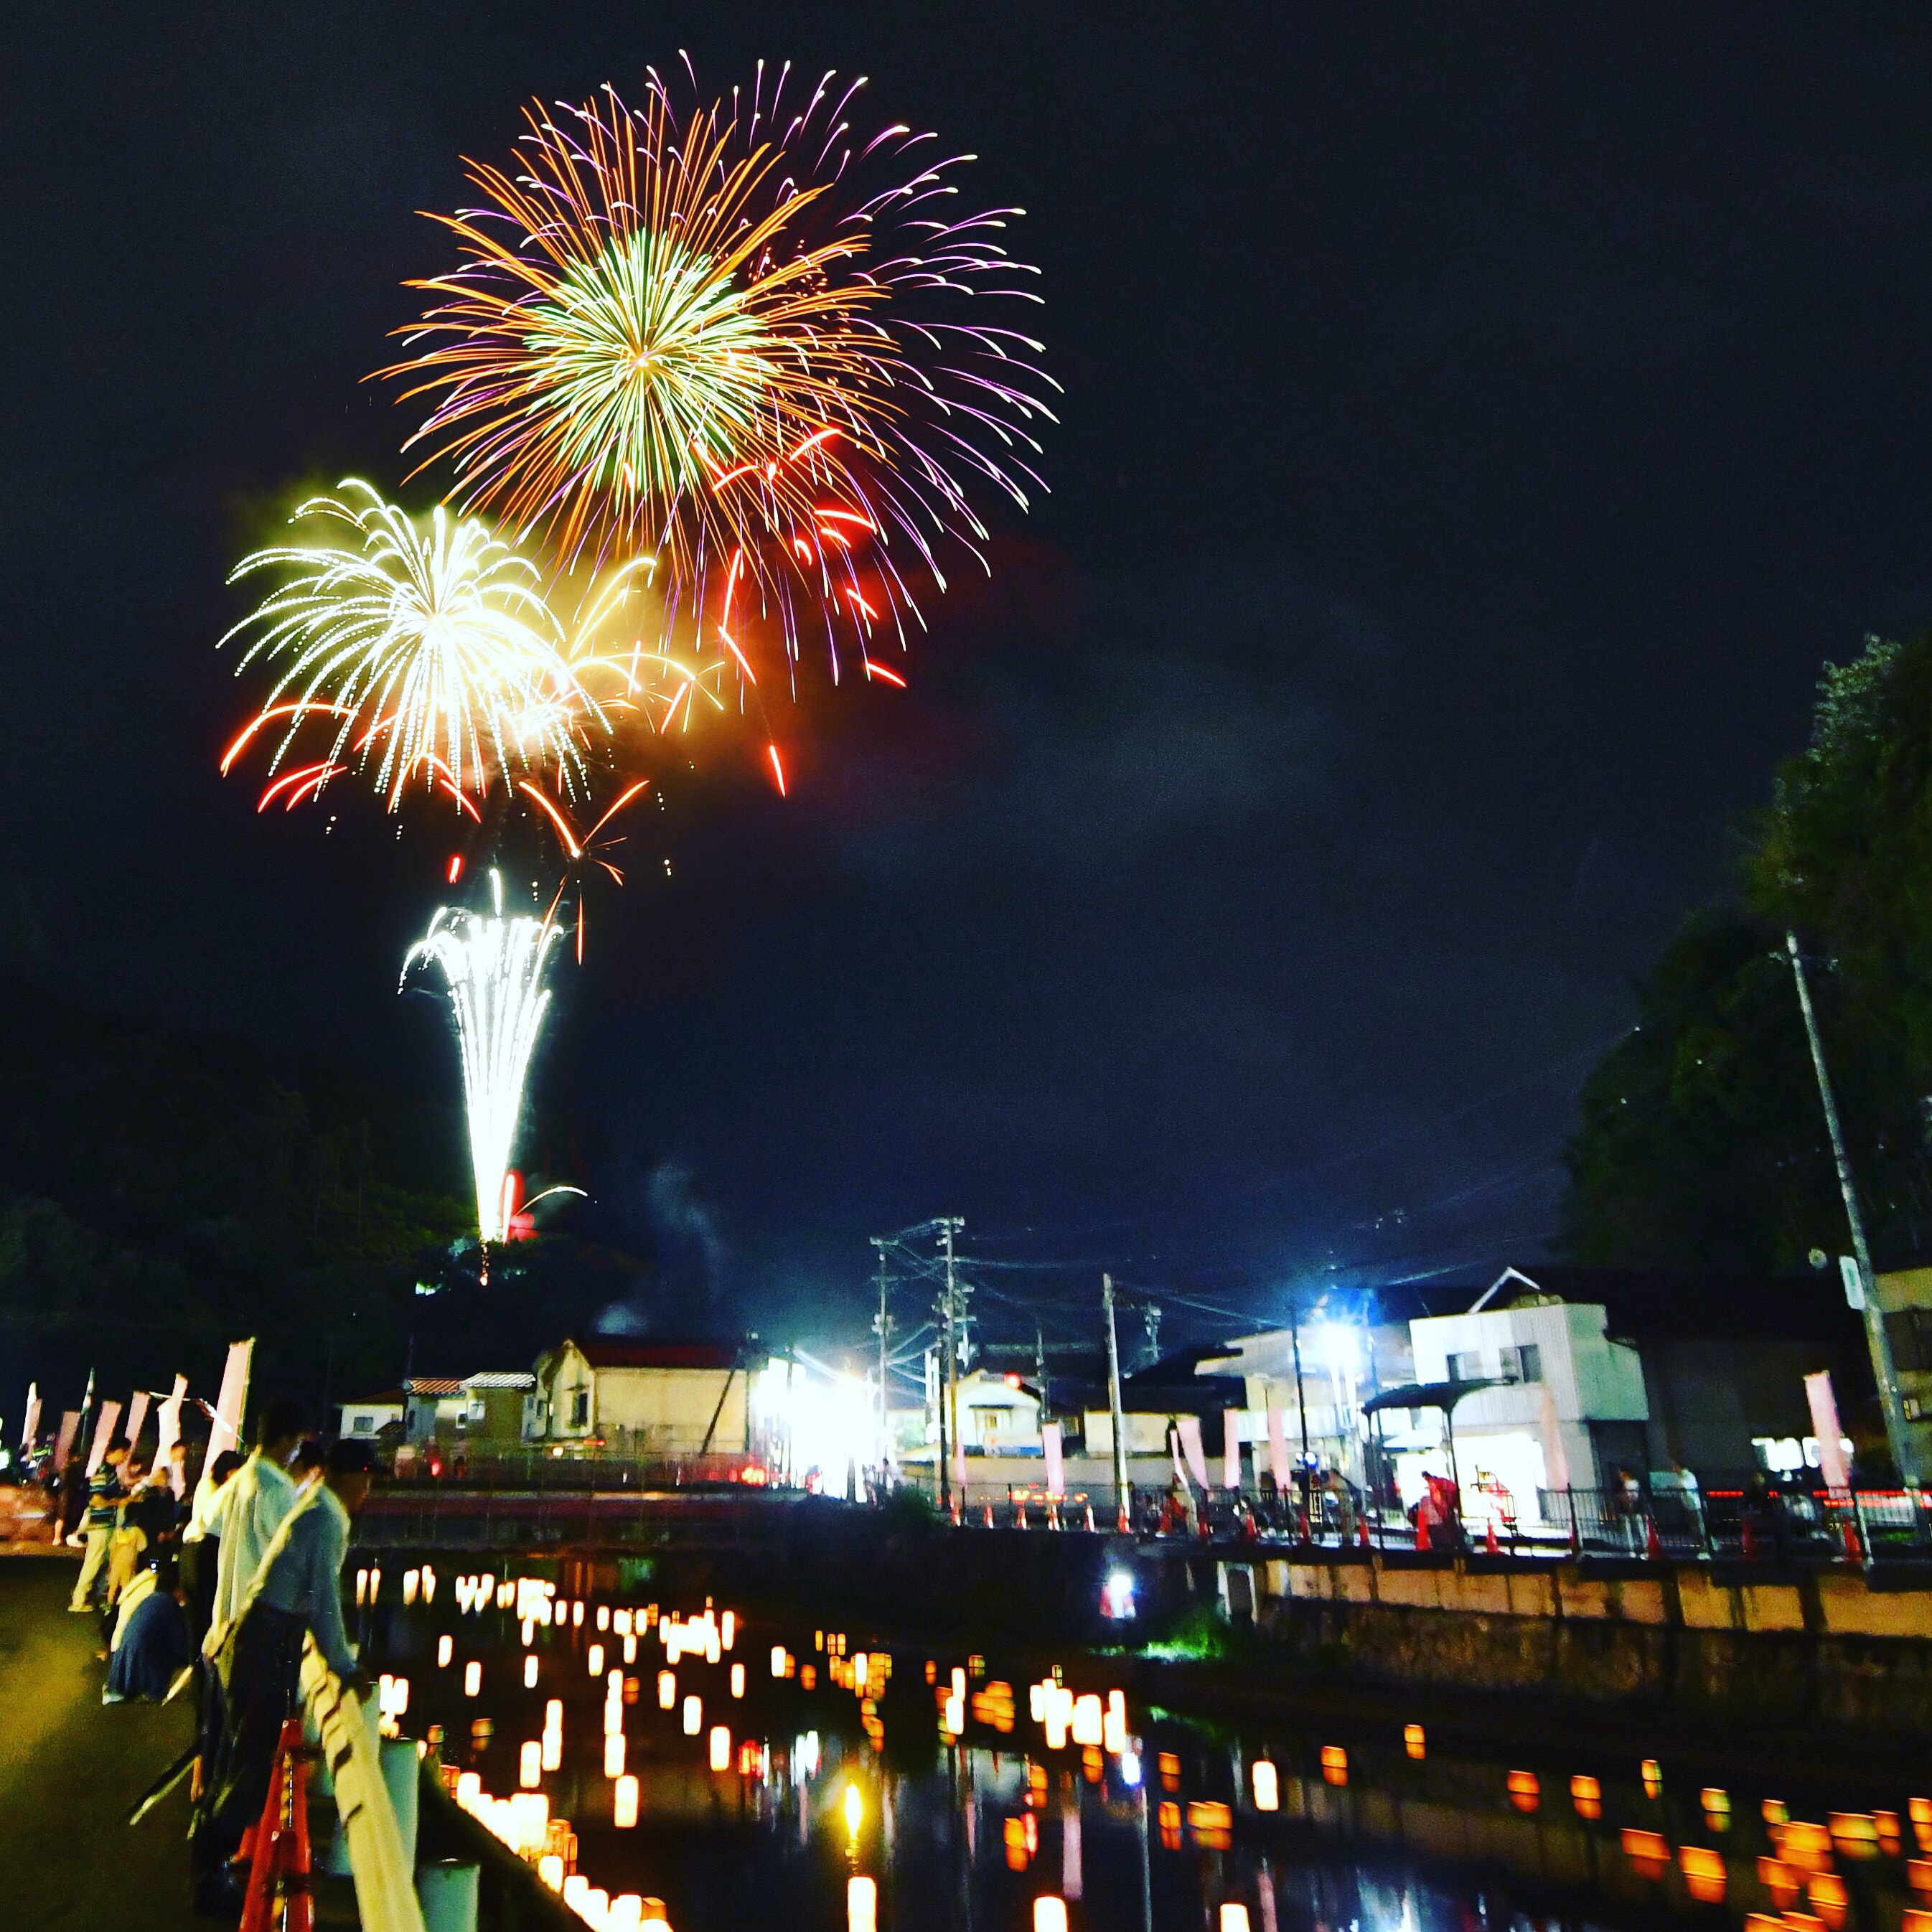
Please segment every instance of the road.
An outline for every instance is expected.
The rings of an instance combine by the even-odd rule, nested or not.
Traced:
[[[64,1557],[18,1556],[0,1558],[0,1918],[14,1932],[172,1932],[206,1924],[188,1906],[185,1838],[188,1810],[184,1784],[132,1830],[122,1822],[140,1792],[187,1747],[193,1728],[188,1699],[164,1708],[131,1703],[105,1708],[100,1701],[106,1666],[93,1655],[102,1642],[97,1619],[65,1612],[76,1566]]]

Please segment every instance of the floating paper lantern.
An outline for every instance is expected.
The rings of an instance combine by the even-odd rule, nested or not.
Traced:
[[[676,1697],[676,1679],[674,1672],[667,1670],[659,1672],[657,1680],[659,1706],[662,1709],[668,1711],[674,1708]]]
[[[1404,1728],[1404,1742],[1407,1756],[1414,1760],[1423,1760],[1426,1756],[1426,1736],[1424,1727],[1418,1724],[1410,1724]]]
[[[637,1640],[634,1635],[628,1634],[623,1636],[622,1641],[622,1652],[623,1661],[627,1664],[634,1663],[637,1654]]]
[[[541,1881],[552,1892],[560,1891],[564,1881],[563,1859],[556,1853],[545,1853],[538,1860],[538,1872]]]
[[[453,1637],[446,1633],[439,1637],[436,1655],[438,1667],[447,1667],[452,1661],[453,1655]]]
[[[594,1678],[604,1673],[604,1646],[594,1643],[588,1647],[586,1658],[589,1674]]]
[[[1258,1811],[1274,1812],[1280,1808],[1278,1773],[1276,1766],[1270,1760],[1262,1759],[1256,1760],[1250,1768],[1255,1808]]]
[[[616,1782],[614,1796],[614,1823],[618,1828],[632,1828],[637,1824],[639,1810],[639,1781],[634,1775],[620,1775]]]
[[[684,1698],[682,1706],[682,1727],[685,1736],[698,1736],[702,1724],[702,1702],[699,1695],[692,1693]]]
[[[414,1569],[404,1572],[403,1580],[403,1600],[405,1606],[412,1605],[416,1600],[419,1584],[419,1573]]]
[[[620,1608],[613,1613],[612,1627],[616,1634],[621,1636],[631,1635],[633,1628],[632,1612],[627,1609]]]
[[[525,1790],[535,1790],[540,1785],[542,1774],[542,1744],[538,1740],[524,1742],[520,1749],[519,1783]]]
[[[537,1683],[538,1673],[538,1660],[533,1653],[525,1657],[524,1679],[526,1688],[535,1688]]]
[[[877,1882],[868,1876],[855,1875],[848,1881],[848,1932],[876,1932],[877,1916]]]
[[[356,1574],[356,1602],[358,1606],[364,1605],[368,1599],[368,1570],[365,1568],[358,1568]]]
[[[1226,1901],[1220,1906],[1219,1916],[1220,1932],[1250,1932],[1250,1918],[1245,1904],[1238,1901]]]
[[[785,1666],[787,1654],[784,1645],[773,1646],[771,1653],[771,1673],[775,1680],[782,1678],[786,1675]]]
[[[724,1772],[730,1768],[731,1750],[730,1732],[727,1726],[716,1726],[712,1728],[709,1737],[710,1768],[715,1772]]]
[[[730,1696],[734,1699],[742,1699],[745,1694],[746,1679],[745,1669],[742,1662],[734,1662],[731,1667],[730,1682]]]
[[[613,1897],[604,1924],[605,1932],[639,1932],[642,1922],[642,1899],[640,1894],[625,1894]]]
[[[597,1609],[596,1618],[596,1627],[600,1632],[607,1630],[610,1626],[610,1611],[608,1605],[599,1605]]]
[[[1104,1723],[1102,1702],[1097,1695],[1081,1695],[1074,1702],[1070,1729],[1074,1742],[1083,1746],[1098,1747],[1102,1742]]]
[[[625,1768],[626,1740],[620,1731],[605,1736],[604,1751],[604,1774],[607,1778],[614,1779],[623,1774]]]
[[[464,1694],[469,1697],[474,1697],[479,1694],[482,1679],[482,1668],[480,1661],[473,1660],[466,1664],[464,1683]]]
[[[1034,1905],[1033,1920],[1034,1932],[1066,1932],[1068,1920],[1065,1901],[1058,1896],[1048,1894],[1036,1898]]]

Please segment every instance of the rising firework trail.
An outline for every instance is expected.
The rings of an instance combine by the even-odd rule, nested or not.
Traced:
[[[435,964],[443,976],[453,1012],[461,1060],[480,1238],[486,1243],[506,1239],[513,1208],[512,1156],[530,1062],[551,997],[542,982],[549,952],[561,934],[551,920],[503,915],[500,876],[490,874],[494,911],[488,916],[449,906],[438,910],[424,938],[411,948],[404,963],[404,982],[420,962]]]
[[[1042,345],[1006,323],[1007,300],[1040,300],[1000,239],[1019,209],[962,208],[955,178],[965,161],[902,124],[863,130],[856,104],[863,82],[823,79],[812,92],[760,64],[753,85],[709,105],[682,106],[656,74],[636,109],[608,87],[590,101],[526,110],[526,128],[508,164],[466,164],[479,206],[437,220],[455,238],[462,260],[447,273],[412,284],[434,298],[419,322],[402,332],[416,352],[387,371],[429,408],[411,444],[452,468],[455,500],[545,538],[565,562],[654,558],[671,628],[694,634],[700,656],[757,684],[747,626],[775,621],[794,662],[804,632],[823,632],[832,658],[874,675],[881,647],[903,646],[922,583],[943,590],[950,548],[983,556],[988,533],[974,501],[987,488],[1027,506],[1051,382],[1035,364]]]
[[[566,784],[581,770],[580,740],[605,723],[542,592],[536,567],[476,519],[460,519],[440,507],[420,523],[354,478],[335,496],[306,502],[291,520],[316,532],[310,541],[271,546],[244,558],[230,581],[270,572],[277,581],[261,603],[223,639],[248,638],[238,670],[266,658],[276,676],[263,707],[226,748],[223,772],[265,730],[276,743],[260,808],[295,806],[346,771],[364,771],[394,811],[413,784],[446,796],[473,818],[489,785],[541,770]],[[328,741],[320,756],[295,757],[295,745],[313,722],[321,723]]]

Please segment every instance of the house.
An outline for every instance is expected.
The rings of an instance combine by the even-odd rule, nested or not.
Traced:
[[[440,1441],[449,1445],[460,1441],[482,1447],[510,1448],[521,1442],[526,1395],[535,1386],[536,1377],[527,1371],[480,1371],[464,1378],[416,1377],[406,1379],[402,1389],[404,1439],[413,1445]]]
[[[368,1438],[378,1435],[385,1427],[403,1423],[407,1400],[405,1390],[398,1388],[339,1406],[339,1433],[343,1436]]]
[[[958,1384],[958,1412],[962,1440],[968,1454],[1037,1453],[1042,1447],[1040,1399],[1037,1390],[1029,1387],[1016,1370],[998,1372],[982,1367],[960,1377]]]
[[[411,1444],[425,1443],[442,1438],[453,1439],[466,1420],[468,1402],[460,1377],[411,1377],[403,1384],[405,1398],[404,1439]]]
[[[594,1337],[566,1340],[539,1357],[524,1401],[524,1433],[526,1441],[602,1448],[614,1453],[644,1456],[746,1450],[751,1444],[748,1376],[736,1345],[706,1342],[662,1342]]]

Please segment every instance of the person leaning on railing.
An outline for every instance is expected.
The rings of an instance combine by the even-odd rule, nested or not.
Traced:
[[[238,1910],[246,1869],[234,1862],[244,1834],[261,1814],[272,1775],[274,1753],[284,1720],[295,1712],[304,1635],[308,1634],[332,1671],[360,1697],[368,1689],[348,1641],[341,1608],[340,1574],[346,1553],[350,1517],[368,1493],[372,1459],[368,1444],[346,1439],[328,1450],[324,1478],[305,1491],[271,1540],[231,1619],[216,1622],[205,1648],[219,1679],[219,1695],[209,1700],[219,1718],[206,1739],[206,1772],[193,1834],[196,1902],[204,1911]]]

